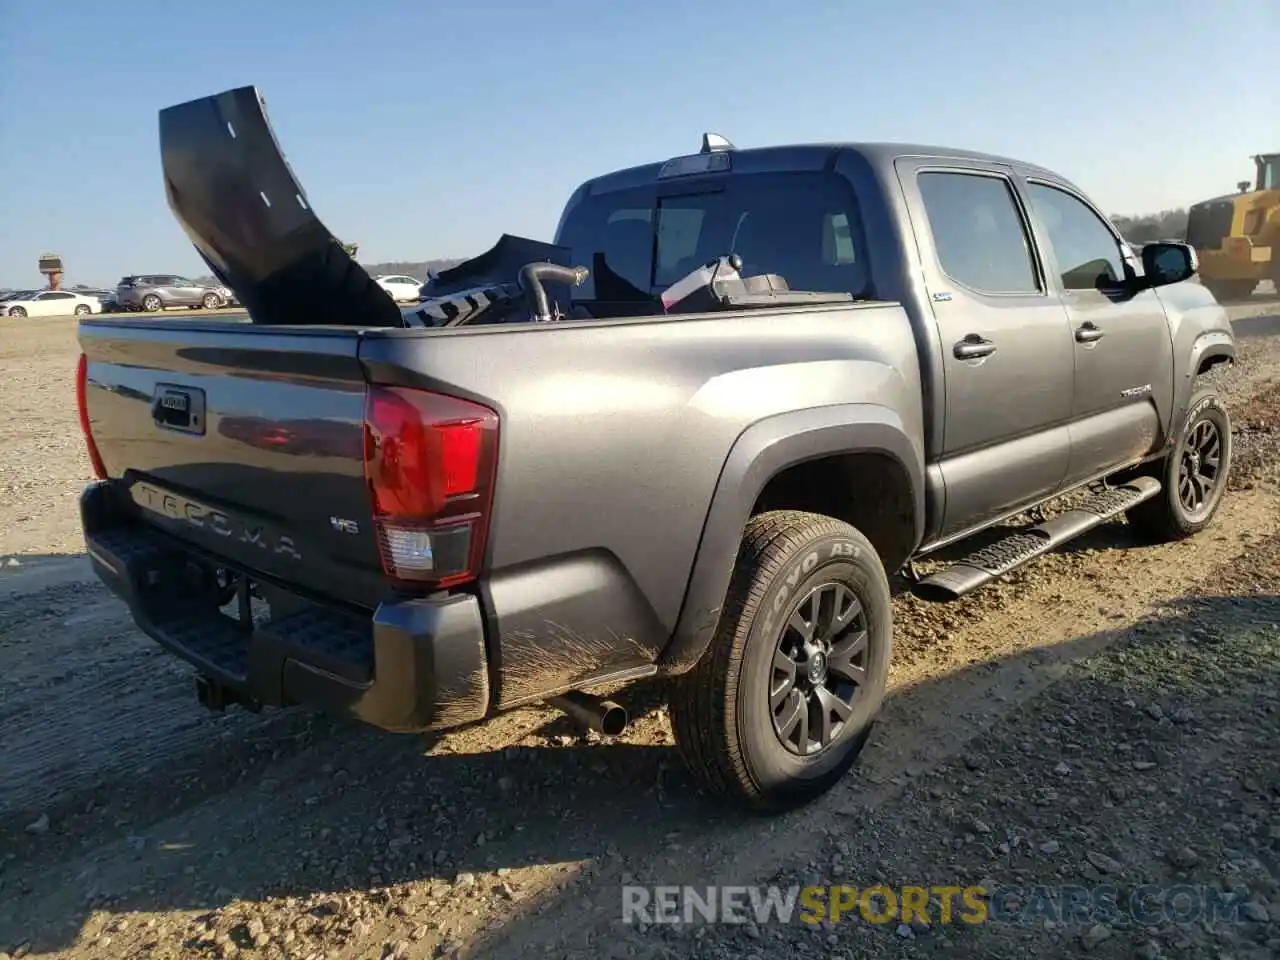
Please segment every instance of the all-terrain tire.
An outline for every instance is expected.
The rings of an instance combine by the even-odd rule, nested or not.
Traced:
[[[747,526],[714,639],[695,666],[673,682],[670,713],[677,745],[691,774],[705,790],[761,812],[778,812],[806,804],[826,792],[846,774],[866,743],[884,698],[892,640],[892,615],[888,579],[874,547],[857,529],[830,517],[795,511],[775,511],[753,517]],[[774,659],[786,637],[787,624],[805,608],[814,612],[820,596],[852,596],[860,607],[860,615],[840,637],[857,639],[863,650],[858,659],[863,678],[847,702],[850,712],[823,749],[806,756],[783,744],[769,696],[778,676]],[[865,644],[854,635],[865,632]]]
[[[1192,536],[1209,525],[1219,509],[1228,482],[1232,455],[1230,417],[1213,390],[1202,390],[1193,395],[1174,446],[1167,456],[1157,463],[1152,473],[1163,483],[1158,495],[1127,511],[1128,522],[1144,538],[1157,542],[1171,542]],[[1206,492],[1201,481],[1188,481],[1187,469],[1192,468],[1207,469],[1215,448],[1217,452],[1211,488]],[[1192,483],[1192,490],[1200,494],[1201,504],[1193,509],[1187,498],[1187,482]]]

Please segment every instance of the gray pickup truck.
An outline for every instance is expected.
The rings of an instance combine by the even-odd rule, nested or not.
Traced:
[[[954,600],[1103,522],[1120,518],[1158,541],[1189,537],[1210,523],[1225,491],[1231,452],[1228,413],[1196,377],[1235,354],[1225,310],[1197,283],[1193,250],[1177,242],[1145,245],[1139,262],[1095,204],[1057,173],[1014,160],[934,147],[857,143],[742,149],[708,134],[699,153],[599,176],[580,186],[566,204],[553,244],[511,241],[432,280],[420,310],[398,310],[319,222],[275,143],[259,93],[250,86],[161,111],[161,147],[170,206],[202,255],[245,304],[254,322],[91,319],[80,323],[79,411],[97,480],[82,495],[82,523],[92,564],[148,635],[195,667],[199,697],[208,707],[317,705],[392,731],[444,730],[545,700],[607,734],[620,732],[626,713],[589,691],[650,677],[666,677],[678,747],[699,784],[752,808],[776,812],[812,800],[838,781],[864,746],[885,693],[892,638],[891,575],[931,601]],[[984,546],[924,577],[921,558],[984,530]],[[989,527],[1031,517],[993,544]]]

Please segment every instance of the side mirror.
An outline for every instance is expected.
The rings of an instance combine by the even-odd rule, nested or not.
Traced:
[[[1173,284],[1189,279],[1198,272],[1198,259],[1194,248],[1190,244],[1174,241],[1159,241],[1146,244],[1142,247],[1141,254],[1146,284],[1151,287]]]

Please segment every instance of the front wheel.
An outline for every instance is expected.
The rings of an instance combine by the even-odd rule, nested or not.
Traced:
[[[25,309],[21,307],[14,307],[9,309],[8,316],[15,318],[23,318],[27,317],[27,313]]]
[[[217,309],[223,305],[221,299],[216,293],[210,293],[203,296],[202,304],[205,309],[212,310]]]
[[[1208,526],[1220,506],[1228,481],[1232,455],[1230,418],[1216,394],[1206,390],[1194,395],[1173,449],[1158,465],[1158,477],[1162,483],[1161,493],[1126,512],[1128,521],[1142,536],[1157,542],[1169,542],[1191,536]]]
[[[149,312],[157,312],[161,310],[163,305],[159,297],[155,295],[148,295],[141,300],[144,311]]]
[[[845,775],[865,745],[884,698],[892,640],[892,616],[887,576],[871,543],[854,527],[826,516],[778,510],[753,517],[747,527],[716,634],[698,663],[674,683],[670,712],[677,744],[691,772],[703,788],[756,810],[778,812],[806,804],[829,790]]]

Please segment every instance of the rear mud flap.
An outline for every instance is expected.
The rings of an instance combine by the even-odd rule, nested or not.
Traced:
[[[393,300],[346,251],[315,214],[279,146],[266,113],[265,104],[256,87],[248,86],[161,109],[158,126],[167,201],[180,225],[219,280],[234,291],[255,323],[283,325],[333,325],[372,327],[403,327],[405,321]]]

